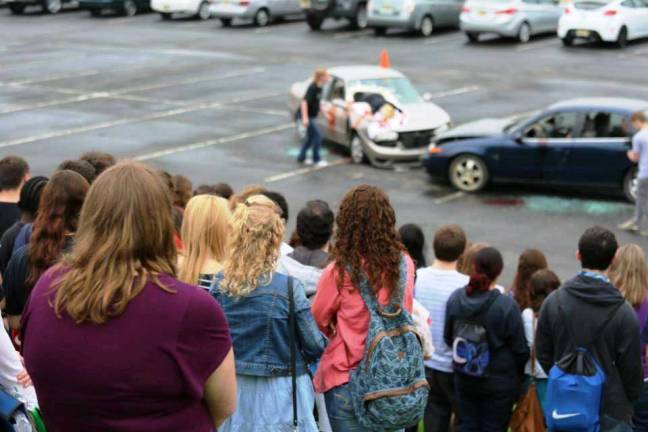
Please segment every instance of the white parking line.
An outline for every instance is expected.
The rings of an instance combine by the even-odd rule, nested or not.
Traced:
[[[424,45],[431,45],[438,44],[446,42],[451,42],[463,40],[465,39],[464,37],[450,36],[452,37],[432,36],[423,42]]]
[[[467,87],[462,87],[450,90],[435,93],[431,94],[431,98],[435,99],[453,96],[456,96],[481,90],[480,86],[465,86]]]
[[[97,94],[89,94],[83,95],[66,99],[58,99],[45,102],[30,104],[20,105],[13,107],[5,109],[0,109],[0,114],[9,114],[18,112],[44,108],[61,105],[80,102],[86,101],[103,97],[103,95]]]
[[[278,126],[263,128],[255,131],[242,133],[226,137],[203,141],[150,153],[145,154],[134,157],[133,159],[137,161],[144,161],[163,157],[187,151],[197,150],[216,145],[224,144],[273,133],[285,130],[294,127],[292,123],[287,123]]]
[[[285,117],[288,116],[288,111],[277,110],[267,109],[252,108],[248,107],[228,105],[225,109],[229,110],[247,113],[254,113],[272,115]]]
[[[318,171],[323,170],[330,167],[337,166],[350,163],[348,159],[341,159],[334,161],[325,166],[315,166],[307,167],[299,169],[268,177],[263,181],[266,183],[271,183],[283,180],[294,177],[308,174],[314,172]]]
[[[437,199],[434,202],[434,204],[438,205],[447,203],[461,198],[465,196],[465,193],[461,191],[458,191]]]
[[[24,85],[37,84],[59,80],[67,79],[72,78],[79,78],[98,75],[101,72],[97,71],[88,71],[80,73],[73,73],[53,75],[49,75],[45,77],[38,78],[32,79],[19,80],[6,82],[0,82],[0,85],[10,86],[17,85]]]

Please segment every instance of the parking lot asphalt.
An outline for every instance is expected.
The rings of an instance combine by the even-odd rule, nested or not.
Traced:
[[[388,49],[393,66],[409,76],[421,92],[431,92],[434,101],[450,113],[455,124],[487,116],[505,116],[539,109],[560,99],[588,96],[627,96],[647,99],[648,42],[632,42],[624,51],[596,44],[565,49],[554,36],[539,37],[524,45],[495,38],[470,46],[461,32],[452,29],[442,30],[427,39],[396,31],[376,38],[370,30],[354,32],[343,22],[327,22],[320,33],[310,32],[304,22],[291,20],[260,29],[244,23],[223,29],[217,20],[178,19],[164,22],[156,13],[127,18],[106,16],[92,19],[88,12],[68,7],[58,15],[44,15],[36,11],[13,17],[7,9],[0,9],[0,156],[15,154],[26,157],[35,173],[49,174],[60,162],[90,150],[103,150],[122,158],[134,158],[176,174],[185,174],[196,184],[225,181],[238,188],[248,184],[263,184],[287,195],[293,216],[307,199],[322,198],[336,206],[349,186],[366,182],[382,187],[389,193],[401,223],[420,223],[428,236],[441,223],[460,223],[473,241],[487,241],[503,250],[507,267],[502,281],[506,286],[512,278],[517,254],[527,247],[544,249],[552,266],[563,279],[578,270],[573,256],[579,234],[594,223],[612,227],[632,216],[632,207],[617,197],[579,191],[561,192],[541,188],[497,187],[475,196],[455,192],[446,185],[431,183],[421,169],[385,170],[347,164],[347,155],[340,148],[326,147],[329,168],[304,168],[294,163],[298,144],[287,109],[289,87],[293,82],[305,79],[315,67],[354,64],[377,64],[381,48]],[[618,232],[620,240],[648,246],[648,241]]]

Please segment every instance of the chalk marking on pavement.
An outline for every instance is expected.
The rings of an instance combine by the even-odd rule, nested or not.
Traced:
[[[259,29],[255,30],[255,34],[266,34],[271,32],[271,29],[267,29],[268,28],[264,29]]]
[[[358,38],[366,36],[373,34],[373,30],[372,29],[368,29],[366,30],[339,32],[333,35],[333,39],[347,39]]]
[[[437,199],[434,202],[434,204],[438,205],[447,203],[461,198],[465,196],[465,193],[461,191],[458,191]]]
[[[520,46],[516,47],[515,50],[519,52],[527,51],[539,48],[544,48],[550,46],[557,45],[556,41],[554,40],[548,40],[550,41],[540,42],[533,42]]]
[[[266,183],[271,183],[283,180],[294,177],[308,174],[314,172],[318,171],[323,170],[330,167],[337,166],[349,163],[348,159],[341,159],[334,161],[325,166],[315,166],[303,168],[272,176],[268,177],[263,181]],[[293,126],[291,123],[291,127]]]
[[[134,157],[133,159],[137,161],[144,161],[172,155],[183,152],[201,149],[212,146],[234,142],[277,132],[285,130],[293,127],[293,123],[286,123],[278,126],[263,128],[255,131],[242,133],[226,137],[208,140],[203,141],[145,154]]]
[[[448,37],[435,36],[437,37],[433,37],[429,38],[422,43],[425,45],[432,45],[447,42],[459,41],[465,39],[462,37],[458,37],[454,36]]]
[[[477,91],[482,89],[478,86],[465,86],[467,87],[462,87],[446,91],[439,92],[431,94],[431,97],[434,99],[460,95]]]

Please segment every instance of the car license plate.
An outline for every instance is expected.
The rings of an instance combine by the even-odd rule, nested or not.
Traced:
[[[300,6],[302,9],[306,9],[310,8],[311,4],[310,0],[300,0],[299,2]]]
[[[482,10],[480,10],[476,13],[480,16],[486,16],[487,14],[487,12]]]
[[[579,37],[589,37],[590,35],[590,31],[588,30],[577,30],[576,32],[576,36]]]
[[[164,5],[164,9],[165,11],[169,11],[170,10],[170,6],[168,5]]]
[[[381,9],[381,13],[386,15],[390,15],[393,14],[394,10],[394,8],[390,5],[383,5]]]

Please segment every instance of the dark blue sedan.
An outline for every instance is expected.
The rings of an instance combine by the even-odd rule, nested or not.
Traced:
[[[435,179],[448,179],[455,188],[467,192],[478,192],[491,182],[513,183],[537,183],[622,191],[629,200],[634,201],[636,166],[628,160],[626,153],[630,148],[633,131],[629,118],[635,111],[648,111],[648,101],[617,98],[587,98],[560,102],[539,113],[511,119],[486,119],[462,125],[439,136],[431,146],[424,162],[427,172]]]

